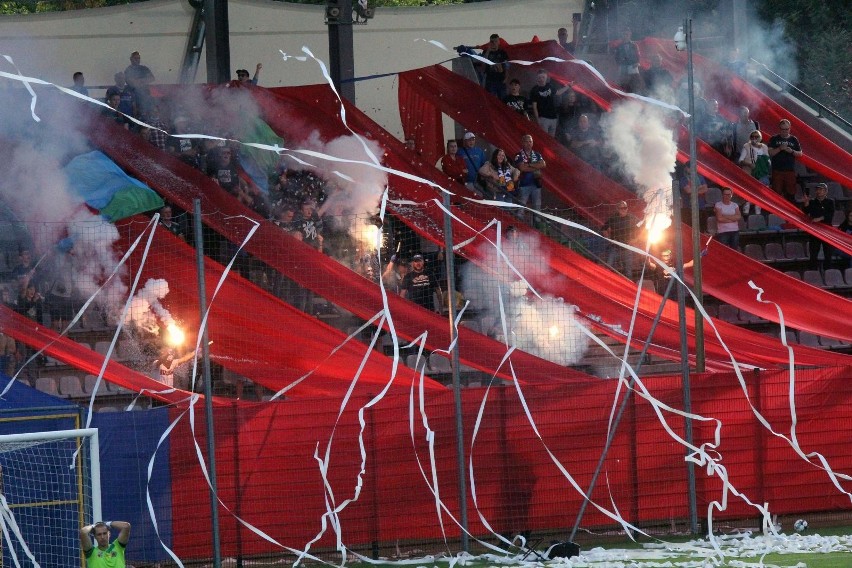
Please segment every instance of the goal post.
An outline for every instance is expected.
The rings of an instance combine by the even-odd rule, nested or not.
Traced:
[[[98,429],[94,428],[0,435],[0,527],[2,531],[0,568],[23,566],[38,566],[64,568],[79,568],[82,564],[78,535],[80,526],[102,520],[101,505]]]

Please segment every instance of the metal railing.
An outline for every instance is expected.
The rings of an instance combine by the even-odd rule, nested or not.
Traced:
[[[769,75],[781,86],[782,90],[789,91],[794,91],[798,97],[804,99],[817,109],[817,116],[821,118],[832,118],[843,124],[848,130],[852,131],[852,123],[843,118],[840,114],[815,99],[789,81],[772,70],[765,64],[751,57],[750,61],[759,66],[763,71]],[[823,116],[823,113],[827,113],[828,117]]]

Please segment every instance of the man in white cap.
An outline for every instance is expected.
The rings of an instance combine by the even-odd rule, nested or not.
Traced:
[[[470,189],[480,195],[484,194],[483,188],[479,184],[477,180],[479,170],[485,163],[487,159],[483,150],[476,146],[476,136],[473,132],[467,131],[463,137],[463,145],[459,153],[466,163],[467,175],[465,185]]]

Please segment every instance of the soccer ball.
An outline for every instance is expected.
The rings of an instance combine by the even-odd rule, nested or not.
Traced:
[[[804,532],[807,528],[808,527],[808,523],[807,521],[802,519],[797,519],[794,524],[794,528],[796,532],[800,533]]]

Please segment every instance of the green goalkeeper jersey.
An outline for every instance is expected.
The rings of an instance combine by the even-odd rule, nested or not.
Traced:
[[[126,546],[115,540],[110,543],[106,549],[102,549],[95,547],[90,550],[85,554],[88,568],[125,568],[125,550]]]

